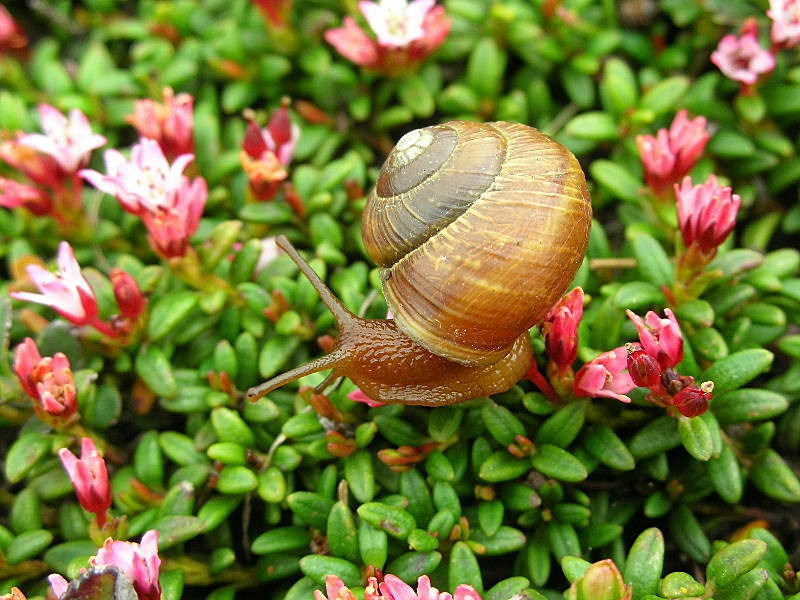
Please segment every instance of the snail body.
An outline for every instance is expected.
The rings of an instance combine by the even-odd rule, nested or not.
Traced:
[[[533,359],[528,332],[566,291],[585,255],[591,221],[591,205],[584,177],[576,158],[563,146],[529,126],[503,122],[481,124],[455,121],[410,132],[401,138],[385,162],[363,213],[364,246],[381,269],[384,294],[395,320],[362,320],[343,307],[285,239],[279,242],[311,280],[337,319],[341,335],[329,354],[253,388],[247,395],[255,398],[304,375],[331,367],[335,375],[347,375],[368,395],[377,401],[432,405],[450,404],[507,390],[523,377]]]

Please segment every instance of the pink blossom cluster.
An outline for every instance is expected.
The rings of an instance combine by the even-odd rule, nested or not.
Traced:
[[[91,561],[93,567],[110,566],[115,567],[127,577],[133,585],[139,600],[162,600],[162,590],[159,580],[160,567],[161,563],[158,553],[158,531],[150,530],[143,535],[140,543],[113,540],[108,538]],[[53,593],[57,599],[63,597],[70,583],[60,575],[54,574],[48,577]]]
[[[380,0],[376,2],[362,0],[358,6],[377,39],[373,39],[349,16],[345,17],[343,27],[329,30],[325,34],[325,39],[345,57],[359,65],[391,75],[399,74],[420,63],[443,43],[449,34],[452,23],[442,6],[435,6],[435,0]]]
[[[57,257],[58,271],[54,273],[36,264],[28,265],[27,270],[29,278],[38,289],[39,293],[16,291],[10,294],[13,298],[49,306],[72,323],[79,326],[91,326],[112,339],[130,335],[139,324],[147,305],[147,301],[133,277],[119,269],[114,269],[111,274],[112,286],[120,308],[120,313],[107,322],[100,318],[98,303],[94,290],[82,274],[73,250],[69,243],[61,241]]]
[[[37,216],[52,215],[63,226],[68,226],[76,220],[76,214],[82,211],[82,182],[76,173],[89,162],[92,151],[106,143],[106,138],[93,132],[87,117],[79,109],[73,109],[67,117],[57,109],[43,103],[39,108],[41,125],[44,133],[18,133],[14,140],[8,140],[0,143],[0,159],[24,175],[29,182],[23,183],[9,178],[0,178],[0,205],[9,208],[24,207]]]
[[[665,309],[665,319],[650,310],[643,319],[628,309],[627,314],[635,324],[639,334],[639,343],[627,345],[627,364],[629,375],[636,386],[649,388],[651,392],[648,397],[654,403],[666,406],[675,406],[682,415],[689,417],[698,416],[706,411],[712,396],[713,382],[705,382],[699,386],[695,385],[694,377],[679,375],[675,369],[684,357],[683,338],[678,321],[670,309]]]
[[[733,192],[730,187],[719,185],[716,175],[711,175],[704,184],[694,185],[690,177],[685,178],[680,186],[675,185],[681,234],[686,248],[697,246],[704,255],[713,257],[717,249],[733,231],[741,202],[741,197]]]
[[[191,179],[183,174],[184,169],[195,157],[191,154],[182,154],[170,165],[158,141],[148,138],[142,138],[132,147],[130,160],[117,150],[107,150],[104,155],[106,175],[94,170],[83,170],[79,173],[97,188],[116,197],[125,210],[140,217],[148,230],[150,243],[155,251],[165,258],[183,257],[189,249],[189,239],[197,230],[208,195],[206,183],[202,177]]]
[[[364,595],[365,600],[482,600],[481,595],[471,586],[462,584],[457,587],[454,594],[440,591],[432,586],[428,575],[423,575],[418,578],[416,591],[398,577],[390,574],[385,576],[379,584],[376,577],[370,577]],[[344,583],[338,576],[328,575],[326,579],[326,590],[325,594],[318,590],[314,593],[314,600],[356,600],[356,596]]]
[[[267,127],[261,128],[254,120],[250,120],[242,147],[241,158],[242,165],[248,176],[252,192],[258,200],[265,201],[272,200],[278,192],[282,182],[289,176],[286,168],[291,161],[300,133],[299,127],[292,122],[288,109],[288,100],[272,115]]]
[[[51,421],[56,419],[68,423],[77,413],[77,392],[74,378],[69,360],[63,353],[57,353],[52,357],[42,357],[34,340],[27,337],[16,349],[14,369],[24,390],[33,401],[36,412],[45,420]]]
[[[135,102],[134,114],[128,117],[128,121],[136,127],[142,137],[151,139],[156,141],[168,160],[174,160],[181,155],[194,153],[194,99],[190,94],[182,93],[176,96],[170,86],[163,89],[164,102],[160,103],[150,99],[140,99]]]
[[[577,287],[561,299],[549,312],[541,326],[545,339],[545,347],[548,358],[547,378],[540,373],[535,362],[526,376],[553,400],[572,395],[579,397],[606,397],[628,403],[632,399],[626,394],[638,386],[651,388],[650,401],[661,406],[676,406],[679,412],[687,416],[696,416],[707,409],[712,387],[709,382],[698,387],[691,377],[681,376],[674,370],[683,359],[683,336],[676,317],[670,309],[665,309],[665,319],[651,311],[643,319],[628,309],[627,314],[636,327],[639,335],[639,342],[618,347],[603,353],[585,364],[573,375],[572,366],[577,357],[578,331],[583,312],[583,291]]]

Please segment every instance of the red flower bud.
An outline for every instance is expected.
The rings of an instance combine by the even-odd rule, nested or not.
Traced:
[[[683,416],[690,417],[698,416],[707,411],[709,403],[712,397],[713,382],[708,381],[703,383],[698,387],[693,385],[684,388],[674,396],[673,402]]]
[[[120,269],[113,269],[110,276],[113,286],[114,294],[119,305],[122,316],[132,321],[138,320],[147,305],[147,300],[142,293],[135,279],[128,273]]]
[[[628,347],[627,366],[630,377],[637,386],[651,388],[655,387],[660,383],[661,375],[661,369],[657,360],[648,354],[639,345],[629,344]]]

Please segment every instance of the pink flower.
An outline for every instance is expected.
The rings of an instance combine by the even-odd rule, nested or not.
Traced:
[[[772,19],[771,36],[773,44],[779,48],[791,48],[800,43],[800,0],[770,0],[770,8],[766,14]]]
[[[288,175],[285,167],[290,163],[300,134],[300,128],[291,121],[288,109],[288,101],[284,101],[283,105],[273,114],[266,128],[260,128],[256,122],[251,120],[248,125],[247,133],[243,142],[241,158],[244,169],[248,176],[252,190],[258,199],[264,201],[272,199],[278,191],[280,184]]]
[[[173,203],[173,198],[177,190],[184,185],[186,178],[182,173],[186,167],[195,157],[190,154],[181,155],[170,165],[158,143],[154,139],[142,138],[139,143],[133,146],[130,160],[126,159],[118,150],[108,150],[104,153],[107,175],[91,170],[83,170],[78,173],[98,189],[116,197],[127,211],[140,216],[143,211],[154,212]]]
[[[194,153],[194,143],[193,132],[194,128],[193,97],[189,94],[183,93],[175,96],[172,88],[166,87],[163,91],[164,102],[160,103],[150,99],[136,100],[135,105],[135,112],[126,119],[136,127],[142,137],[156,140],[168,159],[174,159],[181,155]]]
[[[69,583],[64,577],[58,574],[51,574],[47,578],[51,586],[54,595],[56,599],[60,598],[66,593]]]
[[[137,593],[139,600],[160,600],[162,591],[159,581],[159,574],[161,561],[158,555],[158,530],[149,530],[143,536],[140,544],[129,542],[107,539],[91,562],[93,566],[102,566],[107,565],[116,567],[125,574],[132,583]]]
[[[137,321],[147,306],[147,299],[142,293],[135,279],[130,274],[120,269],[116,268],[112,270],[110,275],[112,283],[114,294],[120,308],[120,312],[123,317],[131,321]]]
[[[384,406],[386,403],[374,400],[361,390],[359,388],[348,394],[348,398],[353,401],[360,402],[366,404],[370,407]]]
[[[104,524],[112,501],[111,490],[105,461],[91,438],[83,437],[82,442],[81,458],[79,459],[65,447],[58,452],[62,463],[70,478],[81,506],[87,511],[95,513],[100,527]]]
[[[574,391],[577,396],[586,397],[604,397],[613,398],[626,403],[632,401],[625,394],[636,387],[629,374],[626,370],[627,366],[627,352],[624,346],[604,353],[582,366],[575,376]]]
[[[371,39],[356,23],[352,17],[345,17],[343,27],[326,31],[325,39],[345,57],[366,68],[379,70],[394,76],[422,61],[442,44],[449,34],[452,24],[443,7],[434,5],[435,0],[414,0],[410,3],[406,0],[380,0],[376,2],[364,0],[358,6],[378,39]]]
[[[64,172],[53,157],[43,154],[21,142],[21,140],[26,134],[18,133],[15,140],[0,141],[0,158],[14,168],[22,173],[37,185],[57,189],[62,187],[64,180]]]
[[[155,140],[143,138],[132,149],[130,162],[117,150],[108,150],[104,155],[108,175],[91,170],[82,170],[80,174],[100,190],[116,196],[126,210],[141,217],[150,234],[149,239],[155,251],[167,258],[184,256],[189,246],[189,239],[197,230],[208,195],[206,181],[200,177],[191,180],[181,173],[193,159],[193,154],[184,154],[177,157],[174,163],[169,164],[161,148]]]
[[[343,581],[339,577],[332,575],[327,575],[325,580],[326,588],[326,592],[324,595],[320,590],[315,590],[314,595],[314,600],[356,600],[356,596],[345,586]]]
[[[682,237],[687,248],[695,244],[706,254],[715,252],[718,246],[726,239],[733,229],[741,203],[741,196],[732,193],[731,187],[719,185],[715,175],[711,175],[704,184],[694,185],[690,177],[684,178],[681,186],[675,185],[675,190],[678,201],[678,212]]]
[[[661,318],[654,311],[649,311],[643,319],[630,310],[625,312],[634,323],[639,333],[639,340],[644,351],[657,360],[662,369],[674,367],[683,360],[683,339],[679,324],[673,312],[668,307],[665,311],[666,318]]]
[[[37,265],[29,265],[26,270],[41,294],[26,292],[12,292],[11,296],[16,299],[29,301],[50,306],[64,317],[77,325],[97,324],[98,311],[97,300],[91,287],[82,275],[73,251],[69,243],[61,241],[57,259],[59,270],[55,274]]]
[[[419,577],[416,592],[407,584],[397,577],[391,574],[385,576],[384,580],[380,585],[380,590],[386,600],[482,600],[480,594],[471,586],[462,584],[457,587],[454,596],[447,592],[441,592],[437,589],[432,587],[429,577],[425,575]]]
[[[773,70],[775,66],[775,59],[771,52],[761,46],[758,37],[758,27],[756,21],[750,21],[742,28],[742,34],[739,38],[732,34],[725,36],[719,43],[716,50],[711,54],[711,61],[729,78],[743,83],[748,86],[754,85],[758,80],[760,76]]]
[[[693,168],[701,156],[710,138],[710,134],[707,129],[707,121],[703,116],[689,120],[687,110],[681,110],[677,114],[669,129],[660,129],[655,136],[643,135],[637,137],[637,144],[645,169],[645,177],[648,185],[657,193],[662,194],[667,191]]]
[[[379,44],[386,47],[404,47],[424,36],[423,24],[427,14],[435,4],[435,0],[413,0],[409,3],[405,0],[380,0],[376,2],[362,0],[359,4],[360,9],[376,36]]]
[[[676,394],[673,398],[673,403],[678,409],[683,416],[690,417],[698,416],[706,412],[711,399],[714,386],[713,382],[707,381],[698,386],[692,385],[685,387]]]
[[[28,45],[28,41],[22,29],[3,5],[0,5],[0,54],[7,52],[22,52],[26,50]]]
[[[27,209],[32,213],[38,216],[46,215],[51,213],[53,209],[53,200],[48,194],[38,188],[17,182],[13,180],[0,177],[0,205],[9,208],[14,208],[23,207]]]
[[[45,134],[25,134],[18,139],[19,143],[26,145],[54,158],[64,172],[71,174],[77,172],[79,168],[88,163],[92,150],[102,146],[106,143],[106,138],[92,132],[91,126],[86,116],[79,109],[73,109],[70,113],[68,118],[55,108],[46,104],[39,105],[41,124]]]
[[[571,366],[577,357],[578,343],[578,328],[582,319],[584,295],[582,288],[578,287],[567,294],[552,307],[542,322],[542,332],[545,338],[546,352],[551,361],[563,370]]]
[[[74,378],[68,358],[62,353],[57,353],[52,357],[42,358],[34,341],[30,338],[26,338],[16,349],[14,369],[24,389],[36,403],[37,411],[42,410],[48,415],[65,419],[74,415],[77,411],[77,392]]]

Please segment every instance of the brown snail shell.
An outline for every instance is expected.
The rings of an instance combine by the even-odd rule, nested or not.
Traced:
[[[532,127],[513,123],[451,122],[414,131],[403,137],[386,160],[363,215],[363,238],[369,255],[382,267],[383,290],[400,329],[433,353],[467,364],[491,364],[506,354],[516,338],[539,321],[568,288],[585,254],[591,222],[590,198],[583,173],[573,153]]]

